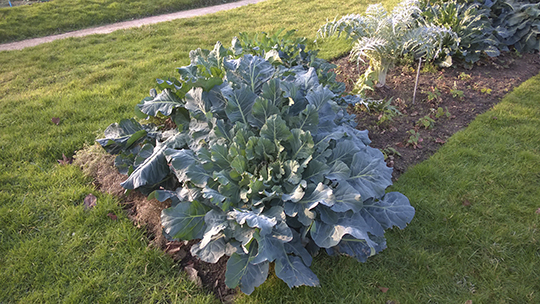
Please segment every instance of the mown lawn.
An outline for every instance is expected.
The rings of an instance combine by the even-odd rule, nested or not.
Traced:
[[[13,7],[0,7],[0,43],[4,43],[14,41],[57,34],[95,26],[167,13],[237,1],[238,0],[156,0],[152,1],[146,0],[133,1],[119,0],[101,0],[97,1],[87,0],[52,0],[45,2],[34,2],[30,5],[25,5]]]
[[[171,260],[158,250],[149,247],[143,230],[135,228],[113,198],[95,191],[89,179],[73,166],[58,166],[56,160],[88,145],[111,123],[133,116],[133,107],[154,85],[155,78],[175,76],[175,68],[189,63],[188,51],[198,47],[211,48],[218,39],[227,46],[234,35],[242,31],[255,32],[297,28],[299,35],[314,40],[316,29],[328,19],[352,12],[364,12],[366,1],[300,1],[268,0],[262,3],[209,16],[171,22],[103,35],[59,41],[20,51],[0,52],[0,260],[0,302],[17,303],[50,302],[96,303],[141,302],[204,303],[216,302],[214,296],[191,285]],[[409,228],[387,232],[388,249],[363,264],[347,258],[331,258],[323,254],[316,258],[313,268],[321,281],[322,288],[299,288],[291,290],[274,275],[249,297],[240,296],[238,303],[385,303],[390,300],[400,303],[499,303],[536,303],[540,301],[538,226],[540,215],[534,212],[540,207],[540,106],[540,75],[523,84],[492,111],[481,116],[465,130],[457,134],[432,158],[407,172],[391,189],[408,195],[417,212]],[[345,45],[321,45],[323,58],[331,58],[346,51]],[[85,212],[81,202],[89,192],[98,196],[97,207]],[[54,116],[60,119],[59,126],[50,121]],[[109,213],[118,214],[118,221],[111,220]],[[390,288],[384,294],[378,287]]]

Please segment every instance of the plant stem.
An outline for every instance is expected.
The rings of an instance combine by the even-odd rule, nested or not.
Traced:
[[[419,58],[419,63],[418,65],[416,78],[414,90],[413,95],[413,99],[412,103],[415,104],[415,100],[417,87],[418,83],[420,70],[421,66],[422,57]]]

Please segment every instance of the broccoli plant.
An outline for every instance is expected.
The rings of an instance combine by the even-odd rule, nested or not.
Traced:
[[[362,87],[370,75],[374,75],[377,82],[376,86],[384,86],[386,81],[386,75],[397,59],[405,54],[412,54],[416,59],[433,60],[443,54],[449,54],[452,48],[456,47],[458,42],[456,34],[449,29],[422,22],[419,4],[417,0],[406,0],[397,5],[390,15],[381,4],[370,5],[364,15],[352,14],[325,24],[318,31],[318,37],[325,38],[332,36],[338,36],[342,34],[353,43],[351,58],[357,61],[364,61],[365,57],[369,62],[369,67],[364,76],[360,78],[357,87]]]
[[[348,255],[362,261],[386,248],[384,230],[395,226],[403,228],[412,220],[414,209],[403,194],[396,192],[384,193],[391,182],[391,169],[385,165],[383,153],[371,147],[367,132],[355,129],[354,117],[346,112],[346,105],[363,101],[357,96],[344,96],[329,71],[328,64],[320,59],[297,52],[292,64],[283,65],[284,58],[258,56],[251,47],[246,55],[241,40],[235,39],[231,48],[226,50],[219,42],[212,51],[198,49],[190,53],[191,64],[178,69],[180,79],[158,80],[159,95],[156,89],[137,106],[140,116],[150,117],[169,117],[178,127],[167,131],[151,126],[140,125],[133,119],[109,126],[104,139],[98,141],[109,151],[120,152],[117,162],[130,175],[122,185],[125,189],[141,189],[161,201],[171,199],[172,207],[163,210],[161,218],[164,233],[169,239],[186,240],[199,239],[190,252],[206,262],[213,263],[228,255],[226,283],[230,288],[238,287],[248,295],[268,278],[270,262],[275,264],[275,274],[292,288],[300,285],[319,286],[318,277],[311,271],[312,255],[323,248],[330,254]]]

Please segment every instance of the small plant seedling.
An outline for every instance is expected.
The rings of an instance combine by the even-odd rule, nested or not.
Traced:
[[[395,148],[391,147],[387,147],[387,148],[381,150],[382,154],[383,153],[385,160],[389,158],[387,157],[394,156],[401,157],[401,155]]]
[[[462,71],[458,77],[459,79],[463,81],[470,80],[472,78],[471,75],[464,72],[463,73]]]
[[[492,89],[486,88],[482,88],[481,90],[481,94],[482,93],[490,95],[492,91]]]
[[[445,117],[449,118],[451,117],[451,113],[449,111],[447,107],[446,107],[443,109],[442,107],[438,107],[437,110],[432,109],[435,113],[435,118],[437,118],[437,119],[443,116],[447,116]]]
[[[453,87],[450,91],[450,94],[451,92],[453,98],[460,98],[460,99],[464,97],[464,93],[463,91],[458,89],[457,86],[456,82],[454,82],[454,86]]]
[[[416,125],[420,127],[424,127],[426,129],[431,129],[434,127],[435,123],[435,121],[429,116],[431,115],[426,115],[418,120],[416,123]]]
[[[436,101],[440,98],[441,94],[440,90],[436,87],[431,89],[433,90],[431,91],[424,92],[422,93],[427,93],[427,100],[431,102],[432,101]]]
[[[410,135],[407,141],[406,146],[411,146],[415,149],[417,148],[421,148],[423,147],[419,144],[422,142],[423,142],[423,138],[420,137],[420,133],[417,131],[413,129],[407,131],[407,134],[411,134]]]

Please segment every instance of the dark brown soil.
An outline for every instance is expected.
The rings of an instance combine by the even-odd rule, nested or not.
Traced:
[[[471,69],[466,69],[457,64],[449,68],[437,70],[430,66],[432,71],[420,73],[415,103],[412,103],[417,67],[402,66],[392,69],[387,76],[386,86],[369,93],[370,98],[392,100],[391,105],[401,113],[387,120],[388,116],[376,111],[363,111],[357,108],[351,110],[357,115],[358,129],[369,129],[369,136],[372,141],[371,146],[381,149],[388,155],[387,164],[394,168],[394,179],[398,178],[407,168],[428,158],[452,135],[465,127],[479,114],[485,112],[521,83],[540,72],[540,56],[536,54],[517,55],[516,53],[505,53],[498,57],[480,61]],[[351,90],[359,74],[365,67],[358,68],[355,62],[350,62],[347,56],[333,62],[337,65],[338,80],[347,84],[347,92]],[[411,136],[410,129],[419,132],[419,141],[414,143],[408,143]],[[425,121],[428,125],[430,120],[425,117],[432,119],[431,126],[426,128],[421,122]],[[441,112],[437,115],[439,107]]]
[[[394,179],[398,178],[407,168],[428,158],[453,134],[466,126],[479,114],[485,112],[521,83],[540,72],[540,58],[538,54],[517,55],[508,53],[494,59],[481,61],[471,71],[457,66],[446,69],[420,73],[416,102],[412,103],[416,72],[413,67],[396,67],[388,74],[386,87],[377,90],[371,94],[371,98],[392,100],[391,105],[402,114],[385,121],[384,114],[373,110],[369,112],[350,108],[357,116],[359,129],[368,129],[373,147],[380,148],[388,155],[387,164],[394,168]],[[224,281],[226,258],[222,258],[217,264],[208,264],[190,255],[191,245],[197,241],[183,242],[167,242],[161,232],[160,218],[161,210],[170,205],[154,200],[148,200],[139,192],[131,192],[127,197],[119,184],[128,177],[119,174],[113,166],[114,156],[107,155],[98,145],[76,153],[74,164],[81,166],[86,172],[94,178],[96,187],[102,191],[112,193],[122,198],[128,214],[136,225],[146,227],[152,245],[160,248],[178,262],[189,277],[224,302],[230,302],[234,299],[235,291],[227,288]],[[349,62],[348,56],[334,61],[337,66],[338,80],[346,83],[348,92],[360,74],[356,64]],[[433,128],[426,128],[417,122],[427,116],[433,120]],[[409,129],[419,132],[421,140],[411,143]],[[441,115],[436,115],[438,107],[442,109]]]

